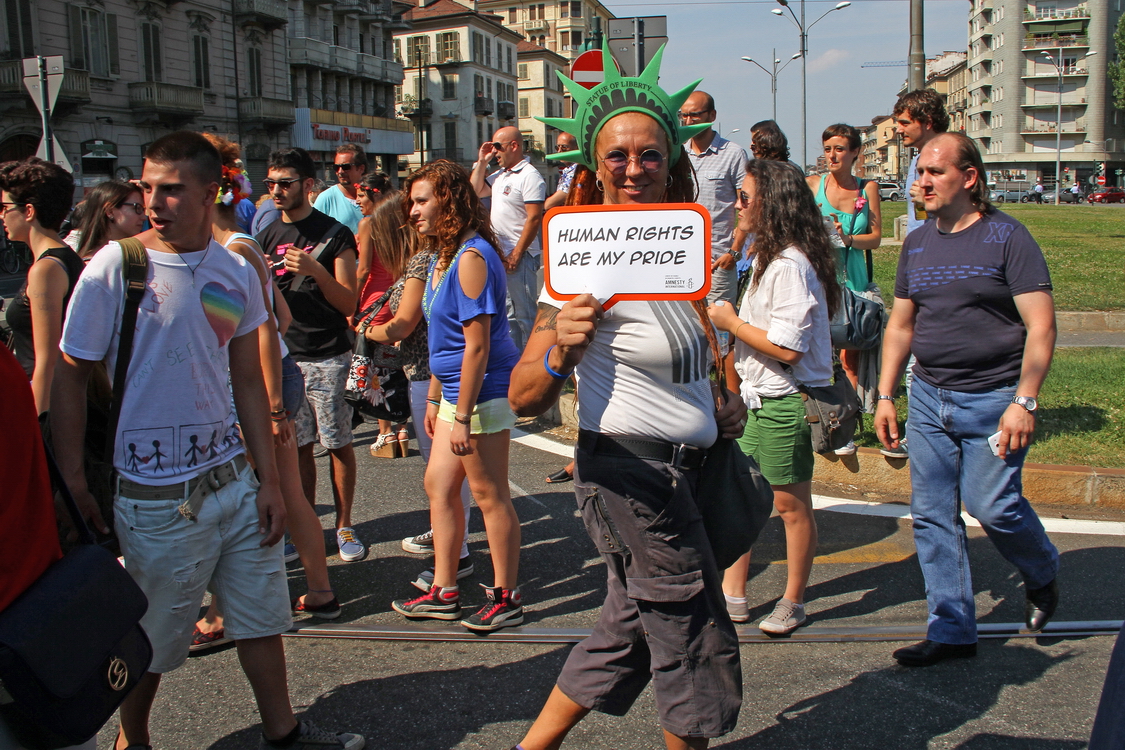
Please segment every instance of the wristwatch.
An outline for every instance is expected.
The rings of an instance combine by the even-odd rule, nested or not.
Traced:
[[[894,397],[889,395],[884,394],[880,394],[877,396],[877,400],[886,400],[894,403],[895,399]]]
[[[1038,407],[1038,403],[1036,397],[1022,396],[1017,396],[1012,400],[1012,404],[1016,404],[1026,409],[1030,413],[1034,413]]]

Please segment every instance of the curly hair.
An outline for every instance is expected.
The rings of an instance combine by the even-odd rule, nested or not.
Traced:
[[[74,191],[74,181],[72,175],[56,164],[34,157],[29,157],[20,161],[10,161],[0,165],[0,188],[9,193],[15,202],[34,206],[38,223],[43,228],[57,233],[71,209]]]
[[[860,135],[857,129],[850,125],[842,123],[830,125],[822,132],[822,143],[834,137],[841,137],[847,140],[849,151],[858,151],[861,147],[862,143]]]
[[[917,122],[930,125],[936,133],[945,133],[949,127],[949,118],[940,95],[934,89],[919,89],[907,92],[900,96],[892,112],[893,117],[905,113],[913,120]]]
[[[418,235],[403,218],[407,197],[404,193],[395,191],[384,193],[384,198],[376,207],[368,224],[376,256],[383,267],[394,278],[400,278],[405,272],[410,260],[416,253],[421,243]]]
[[[825,293],[830,318],[834,315],[840,304],[840,290],[837,278],[837,251],[832,245],[815,199],[799,169],[788,163],[755,158],[747,163],[746,174],[755,180],[756,198],[749,210],[754,211],[755,236],[753,246],[756,258],[751,287],[756,288],[769,264],[788,247],[795,247],[804,253],[813,267]]]
[[[218,151],[222,160],[222,176],[219,182],[220,188],[214,209],[225,214],[233,215],[238,201],[247,198],[242,193],[243,188],[248,187],[248,180],[245,185],[235,181],[237,176],[242,174],[241,149],[240,144],[210,132],[201,133]],[[229,193],[234,195],[229,203],[222,198]]]
[[[780,161],[789,161],[791,157],[787,138],[776,122],[772,120],[766,120],[756,123],[751,127],[752,143],[752,150],[756,158]]]
[[[78,225],[81,239],[77,254],[84,258],[91,257],[107,243],[108,239],[110,219],[108,215],[109,210],[119,208],[133,195],[144,195],[138,185],[118,180],[110,180],[95,186],[86,196],[83,216]]]
[[[669,170],[669,183],[661,202],[680,203],[694,202],[696,193],[693,169],[688,158],[680,158]],[[599,205],[604,203],[604,192],[601,188],[596,173],[583,165],[578,164],[565,205]],[[682,153],[684,147],[680,147]]]
[[[470,175],[463,167],[447,159],[438,159],[423,166],[406,178],[403,184],[403,192],[406,197],[402,204],[402,212],[405,222],[410,223],[409,213],[411,206],[409,199],[413,185],[418,182],[428,182],[432,185],[434,197],[438,202],[439,215],[434,223],[435,235],[421,238],[423,249],[437,253],[439,268],[447,268],[455,256],[460,245],[460,238],[468,229],[477,232],[503,258],[498,241],[492,229],[488,215],[470,182]]]

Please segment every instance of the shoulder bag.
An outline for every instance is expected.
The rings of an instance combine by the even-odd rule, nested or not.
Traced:
[[[840,306],[830,323],[832,346],[837,349],[858,350],[867,350],[880,346],[886,314],[884,306],[870,290],[875,285],[870,283],[867,294],[858,294],[843,284],[839,284],[841,298]]]
[[[345,389],[345,398],[359,414],[402,424],[410,417],[409,382],[402,368],[401,350],[395,346],[369,341],[365,335],[367,329],[389,299],[393,291],[404,283],[400,280],[357,316],[359,320],[349,373]]]
[[[787,373],[792,377],[803,399],[806,413],[806,421],[810,426],[813,451],[822,454],[827,454],[845,446],[854,438],[861,409],[859,398],[849,379],[839,366],[834,369],[834,384],[827,386],[808,386],[797,380],[790,365],[782,365]]]
[[[719,570],[725,570],[750,550],[773,511],[773,491],[754,460],[743,452],[735,440],[720,436],[708,451],[701,469],[696,494],[696,501]],[[713,325],[700,305],[693,302],[715,358],[717,398],[725,398],[726,388],[725,374]]]
[[[146,596],[112,554],[96,543],[47,448],[47,460],[52,480],[80,536],[80,543],[52,566],[0,614],[0,715],[24,748],[47,750],[81,744],[94,737],[149,668],[153,648],[139,623],[148,606]]]
[[[123,274],[125,285],[125,304],[120,327],[117,359],[112,380],[112,390],[107,401],[104,391],[108,380],[103,363],[97,363],[88,392],[86,430],[84,442],[84,471],[88,488],[112,532],[104,537],[98,534],[98,542],[116,557],[120,552],[113,530],[113,506],[115,491],[115,471],[113,465],[116,431],[127,383],[128,367],[131,359],[138,312],[147,284],[148,259],[144,244],[139,240],[130,238],[119,241],[123,256]],[[48,445],[52,442],[49,419],[41,418],[41,425]],[[66,540],[64,534],[60,534],[64,552],[74,544]]]

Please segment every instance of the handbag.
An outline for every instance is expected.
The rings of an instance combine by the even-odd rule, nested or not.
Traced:
[[[81,543],[54,564],[0,614],[0,714],[21,745],[32,750],[47,750],[81,744],[96,734],[146,672],[152,660],[152,647],[139,622],[149,606],[145,595],[113,555],[95,542],[47,447],[47,459],[51,477],[80,536]]]
[[[840,349],[855,350],[868,350],[880,346],[886,316],[885,308],[879,296],[879,288],[871,283],[864,294],[858,294],[843,284],[839,284],[841,296],[840,306],[830,323],[832,347]]]
[[[813,451],[822,454],[827,454],[845,446],[853,439],[857,429],[861,405],[858,395],[848,378],[839,367],[834,368],[834,384],[827,386],[807,386],[796,380],[791,367],[784,365],[784,369],[792,376],[804,402],[807,422],[810,426]]]
[[[725,570],[750,550],[773,512],[773,490],[754,460],[743,452],[735,440],[721,437],[708,449],[701,469],[696,494],[697,505],[719,570]],[[701,304],[693,302],[715,359],[717,398],[725,398],[726,379],[715,331]]]
[[[401,279],[356,317],[360,318],[345,390],[345,399],[359,414],[400,424],[406,422],[410,415],[409,382],[402,369],[403,362],[400,349],[395,346],[369,341],[364,333],[396,288],[402,285]]]
[[[113,465],[116,431],[128,379],[127,375],[132,353],[138,310],[147,286],[148,259],[144,244],[139,240],[128,238],[119,241],[123,257],[123,276],[125,284],[125,303],[119,333],[118,353],[111,386],[104,363],[96,363],[87,391],[87,413],[83,460],[87,488],[98,504],[99,510],[112,531],[107,535],[97,534],[97,541],[116,557],[121,554],[112,524],[116,473]],[[39,420],[47,445],[54,444],[47,413]],[[63,533],[60,519],[60,542],[65,553],[73,545]]]

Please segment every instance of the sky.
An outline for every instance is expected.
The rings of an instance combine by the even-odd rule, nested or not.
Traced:
[[[701,77],[700,88],[715,96],[719,131],[725,136],[737,127],[739,131],[728,137],[748,149],[750,125],[773,115],[769,75],[740,57],[750,56],[769,69],[773,48],[783,63],[799,51],[799,34],[790,17],[780,18],[769,12],[780,6],[773,0],[683,0],[676,2],[603,1],[618,17],[667,15],[669,40],[661,72],[661,85],[671,92]],[[907,0],[852,0],[852,6],[828,14],[809,28],[807,70],[808,162],[814,162],[820,148],[819,133],[828,125],[839,122],[865,127],[876,115],[889,114],[907,74],[907,67],[860,68],[862,63],[872,61],[906,61],[909,47],[909,12]],[[946,50],[965,50],[967,43],[969,1],[963,0],[928,0],[925,4],[925,51],[928,58]],[[777,120],[789,139],[793,160],[801,161],[801,59],[792,62],[778,75]],[[806,23],[812,23],[839,0],[806,0]],[[799,0],[792,0],[792,9],[800,17]]]

